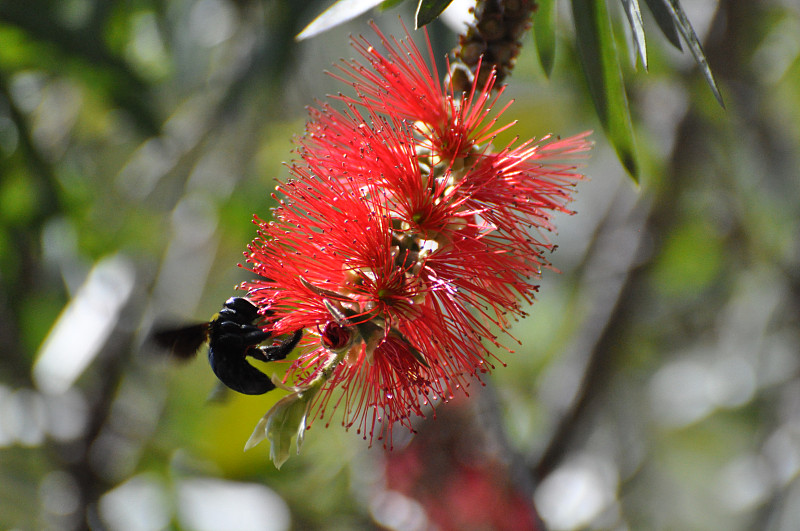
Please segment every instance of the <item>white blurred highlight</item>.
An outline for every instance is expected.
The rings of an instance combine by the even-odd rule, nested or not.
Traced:
[[[604,458],[588,455],[582,455],[574,458],[551,474],[540,484],[535,493],[536,504],[549,529],[556,531],[583,528],[599,517],[615,503],[619,481],[619,477],[614,464]]]
[[[284,531],[290,528],[290,513],[285,501],[274,491],[263,485],[226,481],[214,479],[192,479],[182,481],[178,488],[178,515],[183,528],[198,531]]]
[[[33,368],[33,377],[38,389],[49,394],[60,394],[67,391],[95,358],[115,327],[121,310],[132,293],[135,277],[134,268],[127,259],[117,255],[101,261],[92,269],[87,279],[61,314],[38,352]]]

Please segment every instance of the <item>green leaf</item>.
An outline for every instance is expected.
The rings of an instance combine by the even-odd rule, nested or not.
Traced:
[[[555,29],[557,21],[557,2],[554,0],[538,0],[538,10],[533,14],[533,27],[534,37],[537,48],[540,63],[547,77],[551,75],[555,61],[556,35]]]
[[[415,22],[415,29],[421,28],[433,21],[449,6],[452,0],[420,0],[416,11]]]
[[[679,34],[670,10],[668,8],[665,0],[645,0],[646,3],[651,13],[654,17],[662,32],[667,38],[671,44],[679,50],[683,50],[681,43]]]
[[[648,68],[647,61],[646,44],[642,18],[638,0],[622,0],[625,11],[632,33],[634,44],[645,70]],[[635,59],[634,66],[635,68]]]
[[[300,32],[294,39],[298,41],[310,38],[352,19],[381,4],[385,0],[339,0],[319,15]]]
[[[692,54],[701,71],[719,104],[724,108],[724,103],[711,71],[699,40],[689,21],[678,0],[667,0],[667,6],[679,31],[687,43]]]
[[[298,454],[302,445],[306,428],[306,420],[310,405],[319,388],[315,388],[302,391],[296,391],[280,400],[260,419],[245,446],[246,451],[266,439],[270,440],[270,457],[278,470],[290,456],[292,441],[296,439],[295,447]]]
[[[269,412],[262,417],[257,424],[245,445],[244,450],[246,451],[256,446],[266,439],[266,428],[270,415],[272,412],[272,407]]]
[[[298,393],[286,397],[277,403],[272,414],[267,421],[265,428],[266,434],[271,444],[270,457],[278,470],[289,457],[292,443],[300,429],[305,429],[306,408],[307,402],[303,399],[303,395]]]
[[[615,148],[622,163],[633,179],[638,182],[638,166],[636,158],[630,113],[609,15],[604,0],[572,0],[572,8],[576,31],[579,54],[590,92],[603,128]]]
[[[396,6],[402,3],[405,0],[383,0],[383,1],[378,8],[382,11],[387,10]]]

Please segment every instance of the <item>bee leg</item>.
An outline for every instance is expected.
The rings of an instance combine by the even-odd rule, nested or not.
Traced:
[[[255,359],[263,362],[267,362],[271,361],[266,355],[263,349],[266,347],[249,347],[244,355],[251,357]]]
[[[260,347],[257,349],[261,354],[261,356],[253,356],[262,361],[276,361],[285,359],[297,345],[301,339],[303,334],[302,329],[295,331],[291,337],[283,341],[277,345],[265,347]]]
[[[241,336],[244,343],[249,346],[254,346],[263,342],[271,337],[271,332],[265,332],[259,328],[251,325],[247,325],[241,327],[242,336]]]

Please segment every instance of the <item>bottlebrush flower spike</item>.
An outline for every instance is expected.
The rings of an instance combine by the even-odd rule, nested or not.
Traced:
[[[242,284],[250,300],[270,315],[264,326],[274,336],[305,330],[297,357],[291,360],[283,381],[293,393],[282,408],[273,408],[262,420],[248,445],[268,437],[280,450],[280,463],[287,457],[287,441],[315,418],[329,419],[339,409],[345,428],[353,427],[367,439],[390,441],[395,423],[413,430],[412,417],[423,415],[428,402],[448,400],[494,366],[492,348],[500,346],[493,331],[508,329],[508,315],[524,316],[520,301],[531,302],[538,287],[535,283],[548,263],[542,254],[553,247],[542,233],[553,230],[551,214],[566,210],[575,183],[583,178],[567,160],[589,151],[588,132],[563,140],[548,137],[495,149],[490,142],[510,125],[496,125],[501,112],[488,116],[501,91],[493,95],[494,77],[462,95],[437,81],[438,75],[410,39],[390,39],[373,27],[386,51],[382,55],[363,38],[353,39],[353,46],[369,63],[344,62],[335,77],[352,85],[356,95],[336,97],[343,110],[326,103],[311,111],[305,134],[299,141],[298,160],[290,167],[291,179],[280,184],[272,222],[254,220],[260,228],[246,255],[249,268],[261,278]],[[294,418],[283,431],[275,428]]]

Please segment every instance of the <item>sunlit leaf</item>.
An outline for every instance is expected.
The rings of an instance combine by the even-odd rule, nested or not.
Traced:
[[[298,454],[303,442],[307,423],[306,419],[309,407],[319,388],[315,387],[310,389],[302,390],[297,389],[277,402],[259,421],[245,446],[246,451],[268,438],[270,442],[270,457],[276,467],[280,468],[290,456],[293,439]]]
[[[638,0],[621,0],[625,9],[625,13],[631,28],[634,44],[645,70],[647,70],[647,57],[645,36],[640,8]]]
[[[415,20],[415,28],[418,29],[428,24],[437,18],[450,4],[453,0],[420,0],[416,11]]]
[[[305,420],[306,404],[301,395],[288,395],[276,404],[274,411],[267,421],[266,432],[271,445],[270,450],[270,457],[276,468],[280,468],[290,456],[292,442],[296,437],[300,427],[305,427]]]
[[[635,152],[631,119],[609,15],[604,0],[572,0],[573,17],[575,21],[579,53],[590,91],[600,120],[622,163],[633,179],[638,181],[638,167]]]
[[[557,2],[554,0],[538,0],[538,10],[533,14],[533,27],[534,37],[537,48],[539,59],[546,76],[550,76],[552,72],[555,60],[556,38],[556,34],[555,29],[557,21]]]
[[[339,0],[319,15],[300,32],[295,38],[298,41],[312,37],[350,20],[383,3],[384,0]]]
[[[673,46],[682,51],[682,47],[679,34],[671,13],[664,0],[645,0],[650,11],[654,17],[662,32]]]
[[[260,419],[245,445],[244,450],[246,451],[256,446],[266,439],[266,429],[269,416],[272,412],[272,408],[266,415]]]
[[[679,31],[687,43],[694,58],[718,102],[724,107],[724,103],[711,71],[699,40],[678,0],[667,0],[667,7],[670,11]]]

